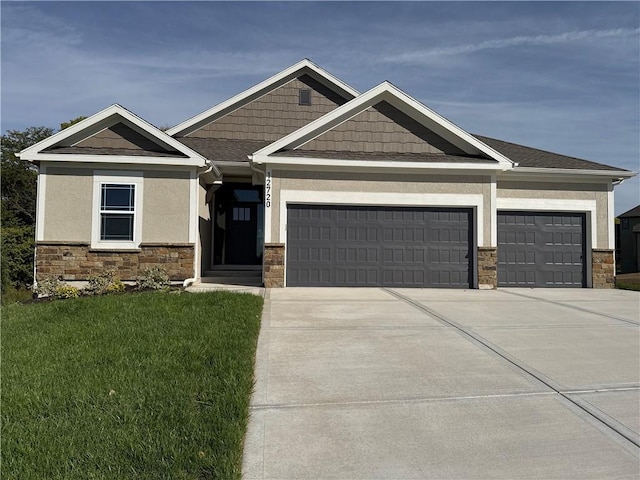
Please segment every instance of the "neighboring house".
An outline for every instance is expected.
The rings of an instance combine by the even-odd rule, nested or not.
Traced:
[[[618,231],[619,233],[619,274],[640,272],[640,205],[639,205],[622,214],[618,217],[619,221]]]
[[[468,133],[386,81],[362,94],[306,59],[248,90],[164,132],[116,104],[20,153],[20,157],[39,166],[37,222],[36,279],[55,274],[67,280],[83,280],[108,268],[117,268],[122,279],[134,279],[150,266],[161,265],[174,280],[197,281],[203,277],[244,271],[261,273],[265,286],[370,286],[492,288],[497,286],[612,287],[614,278],[614,237],[613,186],[635,173],[622,169]]]

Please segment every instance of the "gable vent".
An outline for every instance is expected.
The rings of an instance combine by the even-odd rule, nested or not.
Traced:
[[[299,105],[311,105],[311,90],[309,89],[299,89]]]

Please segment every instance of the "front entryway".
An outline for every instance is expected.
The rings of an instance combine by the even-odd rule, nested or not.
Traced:
[[[264,234],[264,207],[262,197],[262,187],[258,187],[247,184],[225,184],[216,191],[212,214],[214,222],[213,231],[213,242],[214,248],[213,265],[261,265],[262,261]]]

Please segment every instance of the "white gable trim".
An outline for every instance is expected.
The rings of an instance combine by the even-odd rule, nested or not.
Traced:
[[[335,127],[345,122],[380,102],[385,101],[389,103],[469,154],[483,154],[498,162],[502,170],[513,168],[514,162],[416,100],[388,82],[384,82],[307,125],[256,152],[252,159],[258,163],[268,163],[267,157],[282,149],[296,149]]]
[[[61,161],[106,163],[163,164],[205,167],[211,166],[211,162],[201,155],[118,104],[114,104],[88,118],[49,137],[22,151],[18,155],[21,159],[33,162],[46,161]],[[123,123],[134,130],[167,149],[175,150],[185,155],[188,158],[166,157],[95,155],[58,154],[42,151],[53,146],[71,146],[117,123]],[[214,171],[220,175],[217,167],[213,166]]]
[[[305,73],[309,74],[314,78],[333,90],[349,99],[353,98],[359,95],[358,91],[307,59],[303,60],[260,83],[221,103],[167,130],[167,134],[173,136],[187,134],[203,125],[212,121],[240,107],[299,76]]]

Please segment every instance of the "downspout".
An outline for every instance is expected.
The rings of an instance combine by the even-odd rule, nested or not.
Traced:
[[[196,179],[214,170],[214,166],[213,162],[207,160],[209,164],[209,167],[197,174]],[[198,277],[191,277],[193,278],[188,278],[183,281],[183,288],[186,288],[191,285],[196,281]],[[199,261],[199,255],[197,255],[197,244],[196,246],[196,251],[194,254],[194,274],[197,270],[197,265]],[[199,209],[199,203],[198,196],[196,193],[196,208]],[[221,174],[219,170],[216,167],[216,171],[218,175],[218,178],[220,178]],[[196,182],[197,188],[200,182]]]

